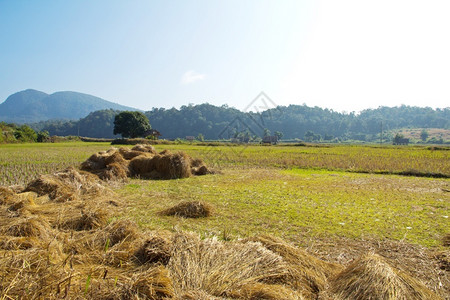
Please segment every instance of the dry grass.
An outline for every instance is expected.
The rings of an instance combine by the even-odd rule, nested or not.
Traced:
[[[176,233],[172,242],[173,245],[172,256],[167,266],[169,270],[174,283],[175,294],[180,297],[185,291],[201,290],[211,295],[219,297],[226,296],[228,292],[234,291],[248,284],[265,281],[282,276],[287,273],[286,266],[282,258],[278,255],[265,248],[259,243],[250,242],[244,243],[227,243],[219,242],[213,239],[201,240],[196,236],[192,234],[182,233]]]
[[[213,214],[213,207],[209,204],[205,202],[199,201],[185,201],[176,205],[161,212],[162,215],[171,216],[175,216],[187,218],[199,218],[208,217]]]
[[[105,188],[100,183],[97,177],[87,172],[79,171],[72,167],[70,167],[63,171],[48,175],[42,175],[37,179],[29,183],[24,190],[26,192],[36,192],[39,196],[48,195],[53,200],[59,202],[78,200],[83,195],[97,196],[105,192]]]
[[[305,251],[289,244],[279,238],[271,236],[264,235],[262,236],[258,236],[247,239],[249,241],[260,242],[264,247],[281,256],[286,262],[287,273],[280,277],[275,279],[272,283],[282,283],[303,292],[303,294],[309,298],[317,297],[318,294],[327,288],[327,279],[332,276],[342,269],[342,266],[323,261],[309,254]]]
[[[254,283],[250,284],[247,284],[241,287],[237,290],[232,291],[226,294],[228,297],[240,299],[256,300],[260,299],[273,300],[277,300],[281,299],[288,300],[301,300],[305,299],[302,294],[298,292],[288,288],[283,285],[270,284],[258,283]]]
[[[390,266],[387,261],[378,255],[371,253],[362,257],[351,264],[334,278],[331,283],[331,291],[334,295],[335,299],[394,299],[398,300],[441,299],[434,294],[424,285],[404,272],[395,268]]]

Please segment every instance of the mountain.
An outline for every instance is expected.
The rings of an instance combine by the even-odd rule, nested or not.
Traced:
[[[0,104],[0,121],[19,123],[30,123],[53,119],[76,120],[85,117],[90,113],[99,110],[109,109],[120,110],[137,110],[137,109],[121,105],[90,95],[71,91],[57,92],[49,95],[40,91],[28,89],[9,96],[4,102]]]

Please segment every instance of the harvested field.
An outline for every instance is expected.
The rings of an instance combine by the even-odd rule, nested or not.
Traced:
[[[428,223],[428,231],[422,231],[428,212],[444,218],[447,208],[445,198],[446,179],[423,179],[381,176],[374,180],[370,176],[345,173],[283,171],[272,169],[241,170],[227,169],[220,175],[196,177],[195,168],[208,168],[200,161],[182,153],[153,151],[149,146],[144,149],[113,149],[90,156],[82,171],[72,168],[42,176],[20,188],[0,187],[0,294],[6,298],[169,299],[353,299],[367,298],[418,299],[449,298],[449,277],[445,267],[448,262],[448,251],[442,246],[448,226]],[[365,240],[357,231],[358,223],[349,228],[357,205],[372,213],[370,203],[374,203],[379,211],[378,218],[384,213],[383,197],[390,194],[389,217],[394,225],[420,213],[420,222],[412,224],[411,234],[396,242],[395,231],[386,231],[375,223],[368,223],[373,229]],[[197,211],[201,203],[214,207],[214,213],[205,218],[174,218],[160,213],[180,205],[177,211]],[[145,173],[159,172],[158,176],[147,176],[153,179],[173,178],[174,180],[145,180],[130,164],[141,157],[146,164]],[[116,168],[126,171],[126,176],[101,175]],[[169,166],[156,168],[157,160],[167,160]],[[354,216],[367,223],[368,217],[359,212]],[[392,239],[379,239],[376,229]],[[421,238],[428,243],[422,246],[413,243]],[[328,187],[327,192],[318,188],[316,182]],[[358,202],[360,198],[370,200],[365,206]],[[177,176],[184,172],[190,173],[187,177]],[[345,217],[345,226],[337,223]],[[405,210],[406,199],[410,206]],[[395,185],[395,191],[388,184]]]

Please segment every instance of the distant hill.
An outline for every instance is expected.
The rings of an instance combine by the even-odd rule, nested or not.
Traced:
[[[390,143],[395,135],[405,129],[421,132],[425,129],[429,134],[429,139],[435,138],[436,143],[450,143],[445,134],[446,130],[450,130],[450,108],[435,109],[405,106],[395,107],[383,107],[365,110],[358,114],[350,113],[341,113],[326,109],[298,105],[282,106],[259,113],[247,113],[224,105],[220,107],[209,104],[183,106],[179,109],[174,108],[168,109],[158,108],[145,112],[153,129],[158,130],[165,139],[185,138],[187,136],[197,136],[201,134],[208,140],[233,139],[262,137],[267,129],[274,135],[277,131],[282,133],[284,140],[298,141],[299,139],[310,142],[339,142],[352,141],[379,142],[382,136],[384,143]],[[77,121],[48,121],[31,124],[32,128],[39,131],[46,130],[52,135],[64,136],[69,135],[77,135],[100,138],[113,138],[114,118],[118,111],[109,109],[94,112]],[[381,137],[381,126],[384,132]],[[417,134],[413,139],[417,140]],[[439,133],[435,134],[439,128]]]
[[[91,95],[75,92],[66,91],[64,92],[57,92],[49,95],[43,92],[31,89],[29,89],[14,94],[8,97],[4,102],[0,104],[0,121],[19,123],[30,123],[54,119],[75,120],[85,117],[90,113],[99,110],[109,109],[120,110],[137,110],[137,109],[117,104]]]

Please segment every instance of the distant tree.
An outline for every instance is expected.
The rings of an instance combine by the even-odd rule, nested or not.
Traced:
[[[135,138],[143,136],[146,131],[151,129],[151,126],[147,117],[143,113],[136,111],[125,111],[116,115],[114,121],[114,134],[121,134],[125,138]]]
[[[420,135],[421,140],[425,142],[429,136],[429,134],[425,129],[423,130],[422,131]]]
[[[37,142],[45,142],[49,141],[50,137],[50,136],[48,131],[40,131],[39,133],[38,131],[37,138]]]
[[[32,128],[27,125],[23,125],[21,126],[16,128],[14,132],[14,135],[17,140],[24,142],[36,142],[37,138],[37,134],[36,133]]]
[[[197,137],[197,141],[198,140],[202,142],[204,141],[204,137],[202,133],[199,133]]]
[[[278,139],[278,140],[282,140],[280,139],[285,135],[283,133],[279,131],[275,131],[274,134]]]
[[[263,132],[263,136],[266,137],[271,135],[271,133],[269,129],[265,128]]]

